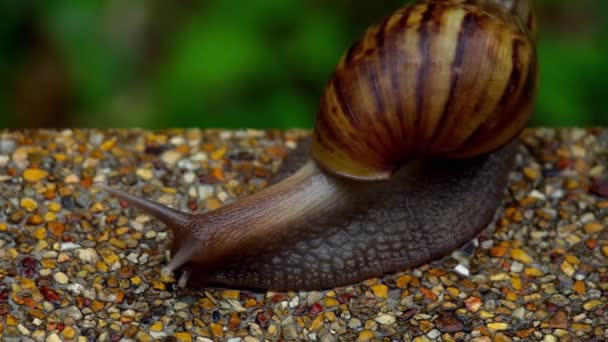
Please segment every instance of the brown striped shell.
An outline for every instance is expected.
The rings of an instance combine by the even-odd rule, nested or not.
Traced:
[[[378,25],[372,27],[342,57],[323,95],[315,126],[312,153],[317,162],[330,171],[349,178],[362,179],[385,179],[411,159],[431,157],[458,158],[472,157],[488,153],[504,145],[516,137],[526,124],[531,114],[537,79],[537,67],[534,37],[536,26],[529,0],[428,0],[415,2],[401,9]]]

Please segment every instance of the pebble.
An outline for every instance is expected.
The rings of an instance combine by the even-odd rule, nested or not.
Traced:
[[[58,272],[54,274],[54,278],[56,282],[63,285],[68,283],[69,279],[67,275],[65,273],[61,272]]]
[[[182,154],[176,151],[172,150],[168,150],[161,155],[161,160],[166,164],[169,166],[172,166],[176,164],[183,157]]]
[[[0,267],[5,286],[0,288],[0,333],[33,340],[182,341],[346,340],[406,340],[419,341],[602,340],[607,321],[605,311],[608,272],[604,266],[608,257],[605,212],[608,208],[608,174],[600,151],[608,147],[608,133],[600,130],[532,130],[522,133],[522,147],[505,196],[505,207],[497,213],[497,220],[473,241],[444,259],[397,273],[332,290],[266,293],[241,289],[178,289],[173,278],[159,278],[159,269],[166,264],[172,235],[159,221],[89,186],[98,180],[186,210],[194,211],[214,209],[267,185],[267,178],[286,151],[296,146],[298,133],[271,131],[201,131],[193,129],[135,133],[69,130],[43,133],[34,140],[15,131],[0,136],[0,141],[10,140],[18,144],[10,156],[0,155],[0,187],[2,193],[0,219]],[[20,334],[26,328],[29,338]]]
[[[379,314],[375,319],[376,322],[382,325],[391,325],[395,323],[396,321],[396,317],[392,315],[386,314]]]
[[[23,177],[25,181],[33,183],[38,182],[48,177],[48,172],[43,170],[37,169],[26,169],[23,173]]]
[[[84,262],[90,264],[94,264],[99,260],[99,256],[96,250],[92,248],[84,248],[82,249],[78,249],[76,252],[77,257]]]
[[[37,209],[38,208],[38,204],[34,199],[30,198],[22,198],[20,202],[21,207],[25,209],[26,211],[31,212]]]

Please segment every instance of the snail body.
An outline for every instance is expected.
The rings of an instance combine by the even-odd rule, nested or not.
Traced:
[[[273,185],[259,192],[201,215],[185,214],[108,186],[101,186],[118,197],[153,214],[173,229],[174,237],[171,260],[162,272],[181,271],[179,285],[246,287],[278,290],[295,289],[319,289],[343,285],[428,262],[448,253],[471,239],[489,223],[500,203],[516,148],[512,141],[524,127],[531,113],[536,84],[535,20],[528,0],[430,0],[415,2],[403,8],[366,32],[341,59],[322,97],[312,138],[287,157]]]

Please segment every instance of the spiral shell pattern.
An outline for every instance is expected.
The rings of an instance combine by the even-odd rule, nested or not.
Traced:
[[[536,24],[528,0],[430,0],[416,2],[401,9],[378,25],[372,27],[342,57],[322,97],[313,135],[312,155],[320,165],[336,174],[355,179],[385,179],[411,159],[431,157],[460,158],[472,157],[488,153],[506,144],[519,134],[531,116],[537,80],[537,66],[534,39]]]

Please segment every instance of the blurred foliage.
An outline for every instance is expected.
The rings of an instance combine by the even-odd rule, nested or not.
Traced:
[[[181,1],[139,0],[130,1],[110,0],[57,0],[51,1],[5,0],[0,3],[0,75],[4,76],[0,90],[0,127],[54,127],[67,126],[110,127],[145,127],[152,128],[182,126],[215,127],[311,127],[319,97],[334,66],[343,51],[370,25],[402,5],[404,0],[393,0],[380,2],[303,0],[295,1],[255,0],[237,3],[221,0]],[[608,125],[608,98],[605,94],[608,66],[604,57],[608,55],[608,2],[593,0],[535,0],[540,19],[541,86],[534,121],[535,125]]]

